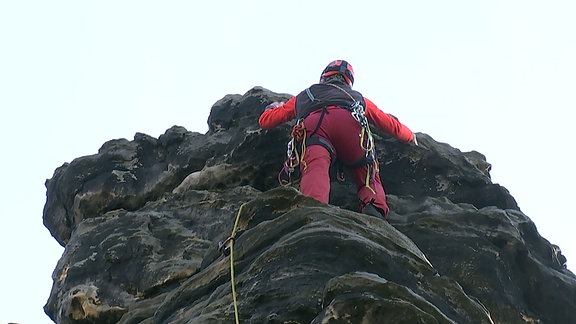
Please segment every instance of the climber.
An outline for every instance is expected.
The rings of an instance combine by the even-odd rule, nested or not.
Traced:
[[[270,129],[297,118],[297,122],[292,131],[292,135],[298,137],[299,143],[303,143],[298,162],[301,173],[300,191],[305,195],[325,203],[329,203],[330,181],[329,169],[332,163],[337,161],[347,167],[356,186],[361,212],[371,215],[386,218],[389,210],[378,170],[378,164],[368,123],[402,141],[417,144],[416,137],[414,133],[390,114],[385,113],[359,92],[352,89],[354,74],[352,66],[344,60],[335,60],[327,65],[321,74],[319,83],[311,86],[285,102],[276,102],[269,104],[259,118],[259,124],[264,129]]]

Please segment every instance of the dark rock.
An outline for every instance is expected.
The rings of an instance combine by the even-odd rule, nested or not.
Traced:
[[[234,128],[242,130],[248,128],[255,130],[259,128],[257,122],[259,115],[269,103],[276,101],[286,101],[292,96],[288,94],[281,94],[275,93],[267,89],[260,87],[255,87],[242,96],[237,94],[231,95],[227,95],[212,106],[208,121],[209,129],[208,134],[213,134],[222,131],[226,131]]]
[[[356,213],[358,205],[352,184],[333,182],[330,206],[300,195],[296,186],[278,187],[277,176],[285,156],[290,124],[266,131],[259,129],[257,119],[268,102],[286,100],[291,96],[256,87],[243,95],[227,95],[212,107],[207,134],[198,134],[175,125],[157,139],[144,134],[136,134],[133,141],[122,139],[106,142],[96,155],[81,157],[61,166],[46,183],[47,195],[43,222],[65,250],[54,271],[52,292],[44,310],[56,323],[212,323],[235,322],[229,260],[233,257],[238,311],[242,323],[576,323],[576,276],[565,267],[566,260],[557,247],[540,236],[534,223],[523,214],[506,188],[490,182],[490,165],[479,152],[463,152],[418,133],[420,146],[407,145],[377,131],[375,137],[381,164],[381,173],[392,211],[388,220]],[[230,235],[238,214],[238,231],[229,257],[221,254],[218,244]]]

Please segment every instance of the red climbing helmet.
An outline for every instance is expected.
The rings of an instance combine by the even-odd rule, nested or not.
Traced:
[[[323,71],[321,75],[321,80],[326,77],[338,74],[342,75],[346,80],[349,85],[352,86],[354,82],[354,71],[351,65],[347,61],[343,60],[335,60],[330,63]]]

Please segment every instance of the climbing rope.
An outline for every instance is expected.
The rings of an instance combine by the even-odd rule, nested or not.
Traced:
[[[234,240],[232,240],[230,246],[230,267],[231,283],[233,299],[233,302],[235,314],[235,320],[236,324],[239,324],[239,314],[238,310],[237,297],[235,288],[235,284],[234,261]],[[232,234],[232,238],[233,237],[235,236],[238,223],[239,217],[241,213],[243,205],[242,204],[237,215],[234,226]]]
[[[240,207],[235,219],[235,220],[231,236],[229,236],[226,240],[219,242],[219,250],[225,255],[230,255],[230,266],[231,286],[233,299],[233,303],[235,315],[235,323],[238,324],[240,323],[239,318],[238,306],[237,299],[235,277],[234,266],[234,243],[237,231],[239,220],[242,213],[243,208],[246,203],[243,203]]]

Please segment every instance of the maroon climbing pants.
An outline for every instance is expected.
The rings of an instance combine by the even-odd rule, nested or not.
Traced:
[[[338,107],[328,108],[324,115],[321,109],[312,113],[304,120],[307,136],[319,136],[326,140],[333,148],[335,154],[334,158],[339,160],[346,166],[360,161],[365,155],[365,151],[360,144],[361,126],[353,117],[349,111]],[[329,169],[331,164],[331,152],[322,145],[314,145],[307,145],[300,167],[302,176],[300,186],[301,192],[305,195],[325,203],[329,203],[330,181]],[[357,195],[361,203],[361,209],[366,204],[371,202],[382,211],[384,216],[388,215],[389,208],[386,202],[386,196],[378,172],[374,172],[374,176],[370,177],[367,185],[366,180],[369,166],[364,165],[354,168],[348,168],[357,190]]]

